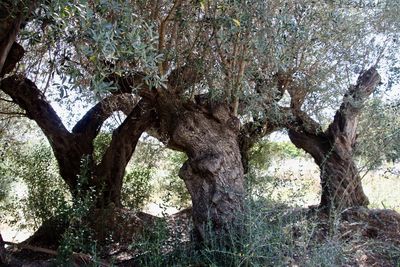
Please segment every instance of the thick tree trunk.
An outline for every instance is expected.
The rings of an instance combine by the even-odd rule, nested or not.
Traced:
[[[321,194],[320,209],[328,211],[333,210],[342,210],[349,207],[360,206],[365,206],[369,203],[367,198],[363,191],[360,177],[355,163],[351,155],[352,147],[347,147],[342,144],[334,143],[326,136],[322,135],[310,135],[289,130],[289,136],[292,142],[299,148],[303,149],[312,155],[315,161],[318,165],[320,169],[321,189]],[[338,150],[342,152],[346,151],[348,153],[338,153]]]
[[[166,121],[161,121],[163,127],[168,128],[169,139],[168,145],[187,153],[188,159],[181,168],[179,175],[184,181],[192,199],[192,212],[195,238],[199,241],[205,241],[209,238],[208,234],[215,234],[217,238],[222,238],[226,233],[234,228],[237,214],[243,211],[244,189],[244,177],[238,140],[239,128],[235,123],[237,119],[231,115],[225,106],[217,106],[210,112],[205,112],[201,107],[188,109],[180,107],[178,112],[170,112],[164,113],[167,117]]]
[[[359,206],[367,206],[369,203],[368,199],[363,190],[360,175],[353,159],[352,158],[344,159],[335,154],[330,156],[320,167],[321,169],[321,181],[322,193],[320,207],[332,207],[338,210],[342,210],[345,208]]]
[[[149,110],[145,101],[140,101],[130,113],[123,123],[113,132],[113,137],[110,144],[105,153],[100,163],[96,167],[94,173],[94,181],[101,192],[101,196],[99,206],[104,206],[113,202],[116,207],[122,207],[121,198],[121,193],[126,167],[134,152],[140,137],[145,130],[149,128],[155,118],[155,113]]]
[[[349,207],[360,206],[366,206],[369,202],[363,191],[360,177],[355,163],[353,159],[353,150],[356,140],[356,134],[358,119],[363,103],[375,89],[380,81],[380,76],[374,67],[360,74],[356,85],[350,87],[344,96],[342,104],[336,113],[334,119],[326,131],[322,131],[321,126],[304,112],[300,110],[302,101],[298,103],[292,103],[292,111],[295,118],[288,127],[290,140],[298,147],[312,155],[321,170],[321,179],[322,193],[320,207],[326,210],[342,210]],[[299,99],[305,99],[301,95]]]

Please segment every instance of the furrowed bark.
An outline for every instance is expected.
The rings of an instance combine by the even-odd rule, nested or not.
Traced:
[[[321,172],[321,181],[322,193],[321,197],[320,208],[328,211],[333,210],[342,210],[349,207],[358,206],[366,206],[369,202],[363,191],[360,177],[355,163],[353,159],[353,149],[356,139],[357,120],[362,108],[363,103],[374,90],[380,81],[380,76],[373,67],[360,75],[356,85],[351,87],[345,95],[342,103],[339,109],[336,113],[333,121],[325,132],[322,131],[320,126],[303,112],[299,111],[294,111],[296,119],[295,124],[288,126],[290,139],[297,147],[301,148],[310,153],[320,168]]]
[[[94,173],[95,179],[95,184],[99,189],[102,194],[100,206],[104,206],[111,202],[118,207],[122,206],[121,201],[121,189],[126,167],[135,149],[140,137],[145,130],[150,127],[156,117],[153,111],[150,110],[147,103],[142,99],[131,112],[121,125],[113,132],[112,140],[103,157],[99,165],[95,169]]]
[[[238,120],[231,115],[227,107],[222,105],[214,106],[211,110],[207,111],[200,107],[188,109],[179,104],[173,103],[165,104],[169,100],[164,100],[160,109],[161,128],[168,137],[168,146],[186,152],[188,159],[180,170],[179,175],[184,181],[192,199],[192,210],[195,238],[199,241],[205,241],[213,234],[222,241],[224,236],[235,227],[236,216],[243,211],[244,183],[243,170],[238,140],[239,131]]]

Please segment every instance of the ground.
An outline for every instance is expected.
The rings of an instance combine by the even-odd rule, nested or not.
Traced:
[[[238,262],[257,261],[264,258],[277,260],[274,266],[400,266],[400,214],[400,195],[396,189],[400,186],[398,176],[399,164],[389,165],[367,173],[363,179],[364,188],[371,202],[369,209],[357,208],[347,210],[340,214],[327,215],[318,213],[313,207],[319,200],[319,170],[311,160],[297,159],[286,159],[285,162],[278,162],[272,165],[266,175],[279,178],[265,184],[264,195],[271,203],[261,203],[260,207],[253,208],[253,217],[250,222],[252,229],[264,229],[245,242],[252,244],[246,251],[239,251],[234,257],[239,258]],[[112,261],[115,266],[169,266],[173,264],[167,258],[172,259],[174,266],[211,266],[213,259],[206,263],[202,262],[204,258],[189,259],[182,255],[176,256],[176,250],[184,251],[192,249],[190,242],[190,208],[179,212],[176,208],[166,206],[164,202],[161,208],[154,203],[162,201],[160,195],[155,195],[143,212],[134,212],[127,209],[120,210],[113,216],[109,216],[109,223],[114,230],[111,242],[98,254],[108,266]],[[45,261],[50,264],[54,255],[40,253],[31,250],[8,247],[8,254],[30,266],[44,266]],[[1,225],[0,232],[5,241],[21,242],[31,234],[30,230],[13,229],[6,225]],[[91,261],[86,255],[77,254],[75,260],[80,261],[79,267]],[[224,258],[227,253],[218,253],[216,258]],[[263,242],[271,244],[266,250]],[[206,253],[214,253],[212,249]],[[39,265],[34,265],[37,259]]]
[[[324,247],[316,248],[317,244],[326,244],[326,242],[338,242],[343,254],[337,266],[400,266],[400,214],[391,210],[384,210],[360,208],[348,209],[334,218],[319,213],[313,208],[305,209],[297,209],[279,210],[279,216],[267,212],[262,216],[267,223],[274,224],[275,217],[288,222],[283,228],[292,238],[293,245],[292,250],[305,252],[288,254],[284,260],[286,266],[321,266],[312,261],[317,248],[320,254],[325,254]],[[119,236],[121,242],[109,244],[101,253],[101,259],[96,259],[100,266],[111,266],[111,262],[116,266],[152,266],[145,264],[146,253],[153,253],[142,249],[150,250],[152,248],[136,246],[134,242],[141,243],[144,231],[143,225],[152,225],[151,229],[159,229],[156,224],[167,226],[168,237],[157,243],[159,252],[167,258],[178,247],[183,248],[190,245],[190,209],[188,209],[167,217],[165,221],[160,218],[142,213],[136,214],[127,210],[121,210],[116,217],[119,221],[120,231],[114,236]],[[26,267],[39,266],[52,266],[54,256],[28,250],[13,249],[9,248],[9,254],[24,263]],[[89,266],[90,261],[85,254],[75,256],[76,266]],[[309,231],[304,231],[306,225],[311,223],[315,224],[312,233],[308,237]],[[198,266],[209,266],[209,264],[202,264],[197,262]],[[187,266],[176,262],[178,266]],[[303,241],[308,239],[307,244]]]

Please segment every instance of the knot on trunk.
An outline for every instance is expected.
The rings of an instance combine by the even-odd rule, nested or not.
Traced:
[[[193,168],[193,170],[197,172],[198,173],[212,175],[216,175],[220,169],[223,159],[221,155],[217,154],[205,154],[200,157],[201,158],[196,158],[192,160],[191,161]]]
[[[194,174],[198,174],[205,177],[217,175],[221,168],[223,160],[223,158],[221,155],[214,153],[208,154],[201,154],[201,157],[199,157],[187,160],[183,165],[180,170],[179,175],[182,179],[190,179]]]

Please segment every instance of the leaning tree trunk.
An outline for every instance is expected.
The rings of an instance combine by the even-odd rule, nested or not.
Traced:
[[[322,191],[320,208],[327,210],[342,210],[349,207],[358,206],[367,206],[369,202],[363,191],[361,180],[355,163],[353,157],[353,151],[356,141],[356,132],[358,119],[363,103],[374,90],[380,81],[380,76],[374,67],[360,74],[356,86],[351,86],[345,95],[342,103],[339,109],[336,113],[333,121],[325,132],[322,131],[320,125],[309,117],[306,113],[294,108],[293,112],[296,119],[293,125],[289,126],[289,136],[292,142],[298,147],[311,154],[321,170],[321,183]]]
[[[161,128],[168,129],[169,145],[174,148],[186,152],[188,159],[180,170],[179,175],[184,181],[191,196],[193,206],[192,211],[195,239],[202,242],[209,238],[208,234],[215,234],[219,240],[229,231],[233,229],[236,221],[236,216],[243,210],[244,190],[244,177],[238,140],[239,128],[235,123],[237,119],[231,115],[226,107],[218,106],[208,113],[201,107],[187,109],[181,107],[172,114],[171,107],[161,115]]]
[[[352,157],[352,147],[347,144],[334,143],[330,138],[322,134],[319,136],[296,132],[289,129],[289,136],[291,140],[296,146],[305,150],[312,155],[315,161],[318,165],[320,169],[321,192],[321,200],[319,205],[320,209],[327,211],[336,210],[342,210],[348,207],[359,206],[364,206],[368,205],[368,199],[363,191],[360,177],[355,163]]]

